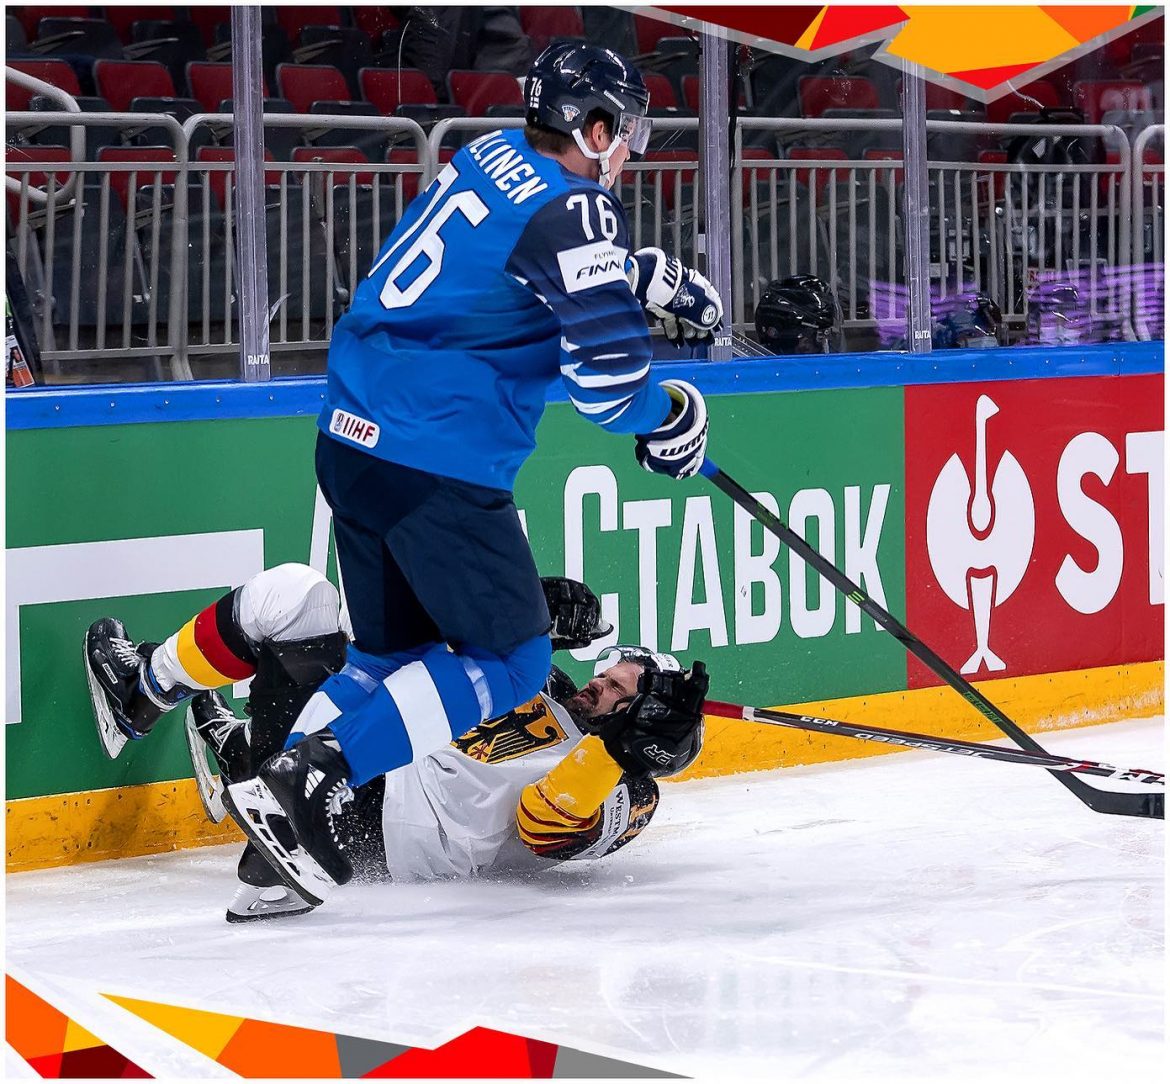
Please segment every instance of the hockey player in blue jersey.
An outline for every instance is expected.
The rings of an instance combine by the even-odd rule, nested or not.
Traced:
[[[356,637],[343,671],[327,681],[308,704],[285,751],[227,793],[237,820],[289,885],[314,903],[353,874],[332,822],[356,785],[423,758],[480,723],[535,696],[550,670],[549,613],[512,497],[515,474],[532,450],[548,387],[559,375],[580,414],[614,434],[634,434],[636,456],[646,469],[682,479],[699,470],[706,444],[707,411],[699,391],[684,382],[650,380],[651,348],[644,309],[677,341],[707,338],[722,319],[722,303],[708,281],[656,248],[632,253],[622,205],[609,190],[631,152],[642,153],[649,137],[648,93],[638,72],[611,50],[559,42],[539,56],[525,83],[526,129],[486,134],[465,146],[411,206],[386,243],[332,337],[316,461],[318,481],[332,510],[338,560]],[[680,703],[695,704],[693,690],[680,689]]]

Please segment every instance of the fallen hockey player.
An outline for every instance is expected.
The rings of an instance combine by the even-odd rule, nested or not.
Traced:
[[[691,763],[700,750],[706,675],[701,662],[685,674],[673,658],[636,647],[605,651],[593,679],[580,690],[554,665],[542,693],[501,717],[482,722],[444,748],[361,786],[312,795],[321,804],[337,855],[361,878],[403,880],[470,876],[485,870],[536,869],[551,861],[601,857],[625,845],[647,825],[658,804],[656,778],[675,774]],[[161,644],[134,644],[116,618],[100,618],[87,631],[85,659],[98,733],[109,756],[117,757],[129,739],[145,739],[165,712],[189,701],[191,726],[212,752],[225,783],[248,779],[296,733],[308,733],[327,724],[313,704],[316,688],[330,675],[344,670],[347,645],[336,588],[307,565],[288,564],[264,571],[208,607]],[[226,913],[230,923],[308,912],[312,907],[250,842],[239,860],[239,885]],[[555,649],[582,647],[609,632],[592,591],[574,580],[544,578]],[[251,677],[247,719],[238,719],[215,688]],[[275,814],[250,828],[267,833],[295,861],[297,844]]]

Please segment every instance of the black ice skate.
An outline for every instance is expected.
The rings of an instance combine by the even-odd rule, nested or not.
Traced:
[[[347,883],[353,876],[353,867],[340,842],[335,819],[354,795],[345,781],[350,771],[332,734],[326,729],[269,759],[255,778],[228,786],[224,799],[234,818],[287,885],[314,905],[319,905],[337,885]]]
[[[91,700],[100,740],[105,751],[111,759],[117,758],[128,739],[141,739],[149,732],[162,714],[189,697],[193,691],[181,685],[164,692],[158,685],[149,667],[149,657],[156,645],[142,645],[136,649],[121,621],[114,618],[102,618],[92,624],[85,635],[84,660]]]
[[[225,782],[242,781],[252,775],[249,735],[250,720],[235,717],[223,695],[216,691],[199,693],[190,701],[185,718],[185,734],[199,794],[207,815],[213,823],[220,823],[227,815],[222,796]],[[209,749],[219,774],[213,774],[207,759]]]
[[[254,845],[249,843],[242,854],[238,869],[239,885],[234,897],[228,906],[225,917],[229,923],[238,923],[304,914],[314,909],[313,905],[283,883],[282,879]]]

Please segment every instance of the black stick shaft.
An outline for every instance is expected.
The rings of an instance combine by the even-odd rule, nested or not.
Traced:
[[[873,600],[856,584],[753,496],[708,458],[700,469],[716,486],[797,554],[827,581],[900,642],[906,650],[920,660],[986,718],[1026,750],[1047,755],[1043,747],[983,695],[942,658],[913,634],[896,618]],[[1050,774],[1096,812],[1164,819],[1164,795],[1153,792],[1146,794],[1102,792],[1066,772],[1050,770]]]
[[[981,759],[1021,764],[1118,780],[1164,786],[1164,776],[1160,773],[1139,769],[1120,769],[1104,763],[979,743],[881,727],[861,726],[827,718],[778,711],[709,700],[704,704],[704,712],[709,715],[859,739]]]

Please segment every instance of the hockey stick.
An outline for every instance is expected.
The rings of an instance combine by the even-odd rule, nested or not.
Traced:
[[[713,716],[792,728],[976,758],[1043,767],[1055,772],[1070,772],[1130,782],[1165,786],[1164,774],[1138,769],[1119,769],[1111,765],[1045,753],[1039,753],[878,727],[860,726],[826,718],[761,709],[724,702],[707,700],[704,706],[705,714]]]
[[[914,635],[895,617],[871,599],[841,571],[708,458],[700,469],[702,474],[812,567],[833,586],[888,632],[986,718],[1024,749],[1033,753],[1047,755],[1043,747],[986,698],[941,657]],[[1100,791],[1074,775],[1049,768],[1051,774],[1089,808],[1098,813],[1164,819],[1164,795],[1160,793],[1123,793]]]

